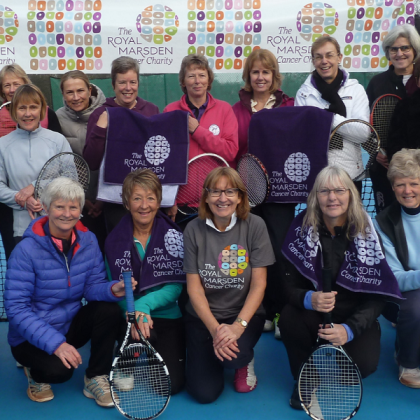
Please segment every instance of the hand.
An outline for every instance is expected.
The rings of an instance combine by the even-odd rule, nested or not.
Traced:
[[[231,345],[218,349],[214,348],[214,351],[216,356],[220,361],[224,361],[225,359],[230,361],[234,358],[237,358],[236,352],[237,353],[240,351],[238,347],[237,343],[232,343]]]
[[[54,354],[59,357],[62,362],[66,368],[71,369],[71,367],[76,369],[82,364],[82,360],[81,356],[77,350],[71,345],[65,342],[64,342],[55,350]]]
[[[320,338],[330,342],[333,346],[341,346],[348,342],[348,337],[346,329],[340,324],[334,324],[334,328],[331,328],[331,325],[326,325],[324,329],[322,325],[319,326],[318,334]]]
[[[335,297],[337,293],[337,292],[333,291],[333,292],[326,293],[322,292],[314,292],[312,295],[311,300],[312,306],[314,310],[320,312],[327,313],[332,311],[335,305]]]
[[[125,296],[125,288],[124,281],[122,280],[118,281],[120,282],[114,284],[111,289],[113,294],[118,297],[122,297]],[[135,288],[137,285],[137,281],[133,278],[135,277],[131,277],[131,283],[133,292]]]
[[[377,162],[379,163],[387,169],[388,169],[389,165],[389,163],[386,155],[385,155],[380,152],[379,151],[376,157]]]
[[[26,202],[26,208],[32,220],[36,218],[36,213],[37,213],[41,212],[42,208],[42,207],[41,203],[32,196],[28,198]]]
[[[138,311],[137,310],[135,314],[137,322],[137,323],[141,332],[146,339],[150,338],[150,330],[153,329],[153,321],[150,315],[143,312]],[[140,340],[140,336],[133,324],[131,330],[132,336],[133,338],[138,341]],[[146,317],[146,322],[145,320]]]
[[[174,222],[175,222],[176,215],[178,210],[178,207],[175,203],[175,205],[169,208],[165,208],[164,210],[168,217]]]
[[[85,201],[85,207],[89,213],[87,214],[93,218],[95,218],[97,217],[102,213],[103,203],[102,201],[97,201],[94,203],[91,201],[87,199]]]
[[[196,130],[199,125],[199,124],[198,120],[193,117],[190,114],[188,120],[188,125],[189,133],[192,134]]]
[[[25,206],[25,204],[28,198],[34,194],[34,187],[31,183],[29,185],[22,189],[17,193],[16,192],[15,199],[16,203],[22,207],[23,209]]]
[[[108,124],[108,116],[107,111],[104,111],[100,116],[97,122],[97,126],[103,128],[107,128]]]

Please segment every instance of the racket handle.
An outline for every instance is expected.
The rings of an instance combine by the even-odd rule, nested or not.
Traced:
[[[331,292],[332,286],[332,271],[331,267],[325,268],[326,267],[322,268],[322,272],[323,292],[327,293]],[[324,314],[324,325],[327,324],[331,324],[331,312]]]
[[[129,313],[133,313],[135,312],[134,299],[131,280],[132,275],[132,271],[123,271],[122,274],[123,274],[123,278],[125,289],[126,300],[127,306],[127,312]]]

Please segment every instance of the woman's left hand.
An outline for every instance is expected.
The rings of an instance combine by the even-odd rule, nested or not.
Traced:
[[[245,328],[241,326],[237,321],[232,324],[221,324],[217,327],[216,331],[216,335],[213,340],[213,345],[215,349],[220,349],[224,347],[228,347],[232,344],[235,344],[237,347],[237,341],[244,332]]]
[[[150,338],[150,330],[153,329],[153,321],[150,315],[143,312],[137,311],[135,313],[137,323],[141,332],[146,339]],[[140,337],[136,329],[133,324],[131,331],[132,331],[132,336],[135,340],[140,341]]]
[[[25,204],[28,198],[32,196],[34,193],[34,187],[31,183],[29,185],[23,188],[17,193],[16,192],[15,199],[16,203],[22,207],[23,209],[25,206]]]
[[[193,117],[190,114],[188,120],[188,125],[189,133],[192,134],[194,133],[199,125],[199,124],[198,120]]]
[[[329,342],[335,346],[341,346],[348,342],[348,337],[346,329],[340,324],[335,324],[332,329],[330,325],[326,325],[324,329],[321,324],[318,333],[320,338],[325,340]]]
[[[124,282],[125,281],[121,280],[119,282],[114,284],[111,289],[113,294],[118,297],[122,297],[125,296],[125,289]],[[134,291],[135,288],[137,284],[137,281],[136,281],[133,276],[131,279],[132,290]]]
[[[40,212],[42,211],[42,207],[41,203],[32,196],[31,196],[27,199],[26,204],[26,208],[31,218],[31,219],[35,219],[36,215],[35,214]]]

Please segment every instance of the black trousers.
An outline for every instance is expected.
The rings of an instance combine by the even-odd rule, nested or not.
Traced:
[[[5,251],[6,260],[8,260],[12,251],[15,246],[15,242],[13,236],[13,209],[5,204],[0,202],[0,233],[2,238],[3,244]]]
[[[316,343],[319,325],[323,323],[323,315],[319,312],[298,308],[289,304],[283,309],[279,322],[283,341],[287,350],[291,372],[294,378],[297,379],[301,365],[305,362],[311,353]],[[359,368],[363,378],[368,376],[376,370],[378,365],[380,353],[380,338],[381,334],[379,322],[375,321],[371,327],[366,329],[362,334],[344,345],[343,347]]]
[[[390,183],[387,177],[387,169],[377,162],[375,162],[369,170],[370,176],[372,183],[372,187],[374,192],[374,196],[376,212],[378,214],[387,207],[395,200],[395,196]]]
[[[82,347],[91,339],[91,354],[86,372],[88,378],[100,375],[108,375],[112,364],[114,347],[118,334],[118,330],[120,323],[121,312],[118,304],[107,302],[90,302],[82,307],[73,319],[66,337],[66,342],[77,348]],[[16,346],[11,348],[14,358],[21,364],[31,369],[31,375],[36,382],[43,383],[61,383],[71,379],[74,368],[69,369],[65,367],[61,360],[54,354],[51,355],[26,341]]]
[[[183,318],[173,319],[153,318],[153,328],[150,335],[149,342],[162,357],[168,369],[171,381],[171,396],[181,391],[185,384],[185,373],[186,355],[185,332]],[[119,342],[119,347],[121,347],[127,328],[127,324],[124,318],[121,323],[120,337]],[[130,335],[130,343],[135,342]]]
[[[186,372],[187,382],[187,390],[197,401],[204,404],[214,402],[220,395],[224,388],[224,369],[238,369],[247,365],[254,358],[254,348],[258,341],[261,335],[265,321],[264,317],[254,316],[250,321],[242,336],[238,339],[239,352],[236,359],[220,361],[215,355],[213,347],[213,339],[209,331],[201,320],[190,315],[186,315],[185,320],[187,347],[187,368]],[[217,320],[221,323],[231,324],[236,320],[237,316],[222,320]]]
[[[267,285],[263,301],[263,305],[266,312],[266,319],[271,320],[275,317],[276,313],[280,313],[286,302],[282,290],[282,283],[285,283],[286,268],[285,259],[281,251],[282,246],[290,226],[295,216],[296,203],[264,203],[254,209],[253,213],[263,218],[267,226],[276,261],[273,265],[267,267]]]

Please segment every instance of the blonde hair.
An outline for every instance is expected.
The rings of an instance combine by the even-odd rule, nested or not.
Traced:
[[[369,224],[368,218],[363,206],[358,190],[346,171],[338,166],[327,166],[319,172],[317,176],[307,201],[307,212],[303,220],[302,229],[312,227],[316,233],[323,220],[323,215],[319,205],[317,194],[321,187],[330,186],[336,188],[342,186],[350,191],[349,203],[347,213],[347,230],[346,235],[348,239],[356,237],[359,233],[364,235]]]
[[[17,123],[17,109],[20,104],[37,103],[35,104],[41,105],[40,120],[41,121],[45,118],[46,114],[47,106],[46,100],[43,94],[40,89],[36,86],[32,84],[26,84],[20,86],[15,92],[12,99],[10,107],[10,114],[12,119]]]
[[[2,68],[0,72],[0,94],[5,100],[6,98],[5,94],[3,91],[3,81],[4,77],[8,74],[11,74],[16,75],[14,76],[23,80],[23,84],[30,84],[31,82],[28,76],[22,67],[17,64],[10,64],[12,65],[7,65]]]
[[[420,178],[420,149],[410,149],[404,148],[394,154],[389,165],[387,176],[392,186],[397,178]]]

